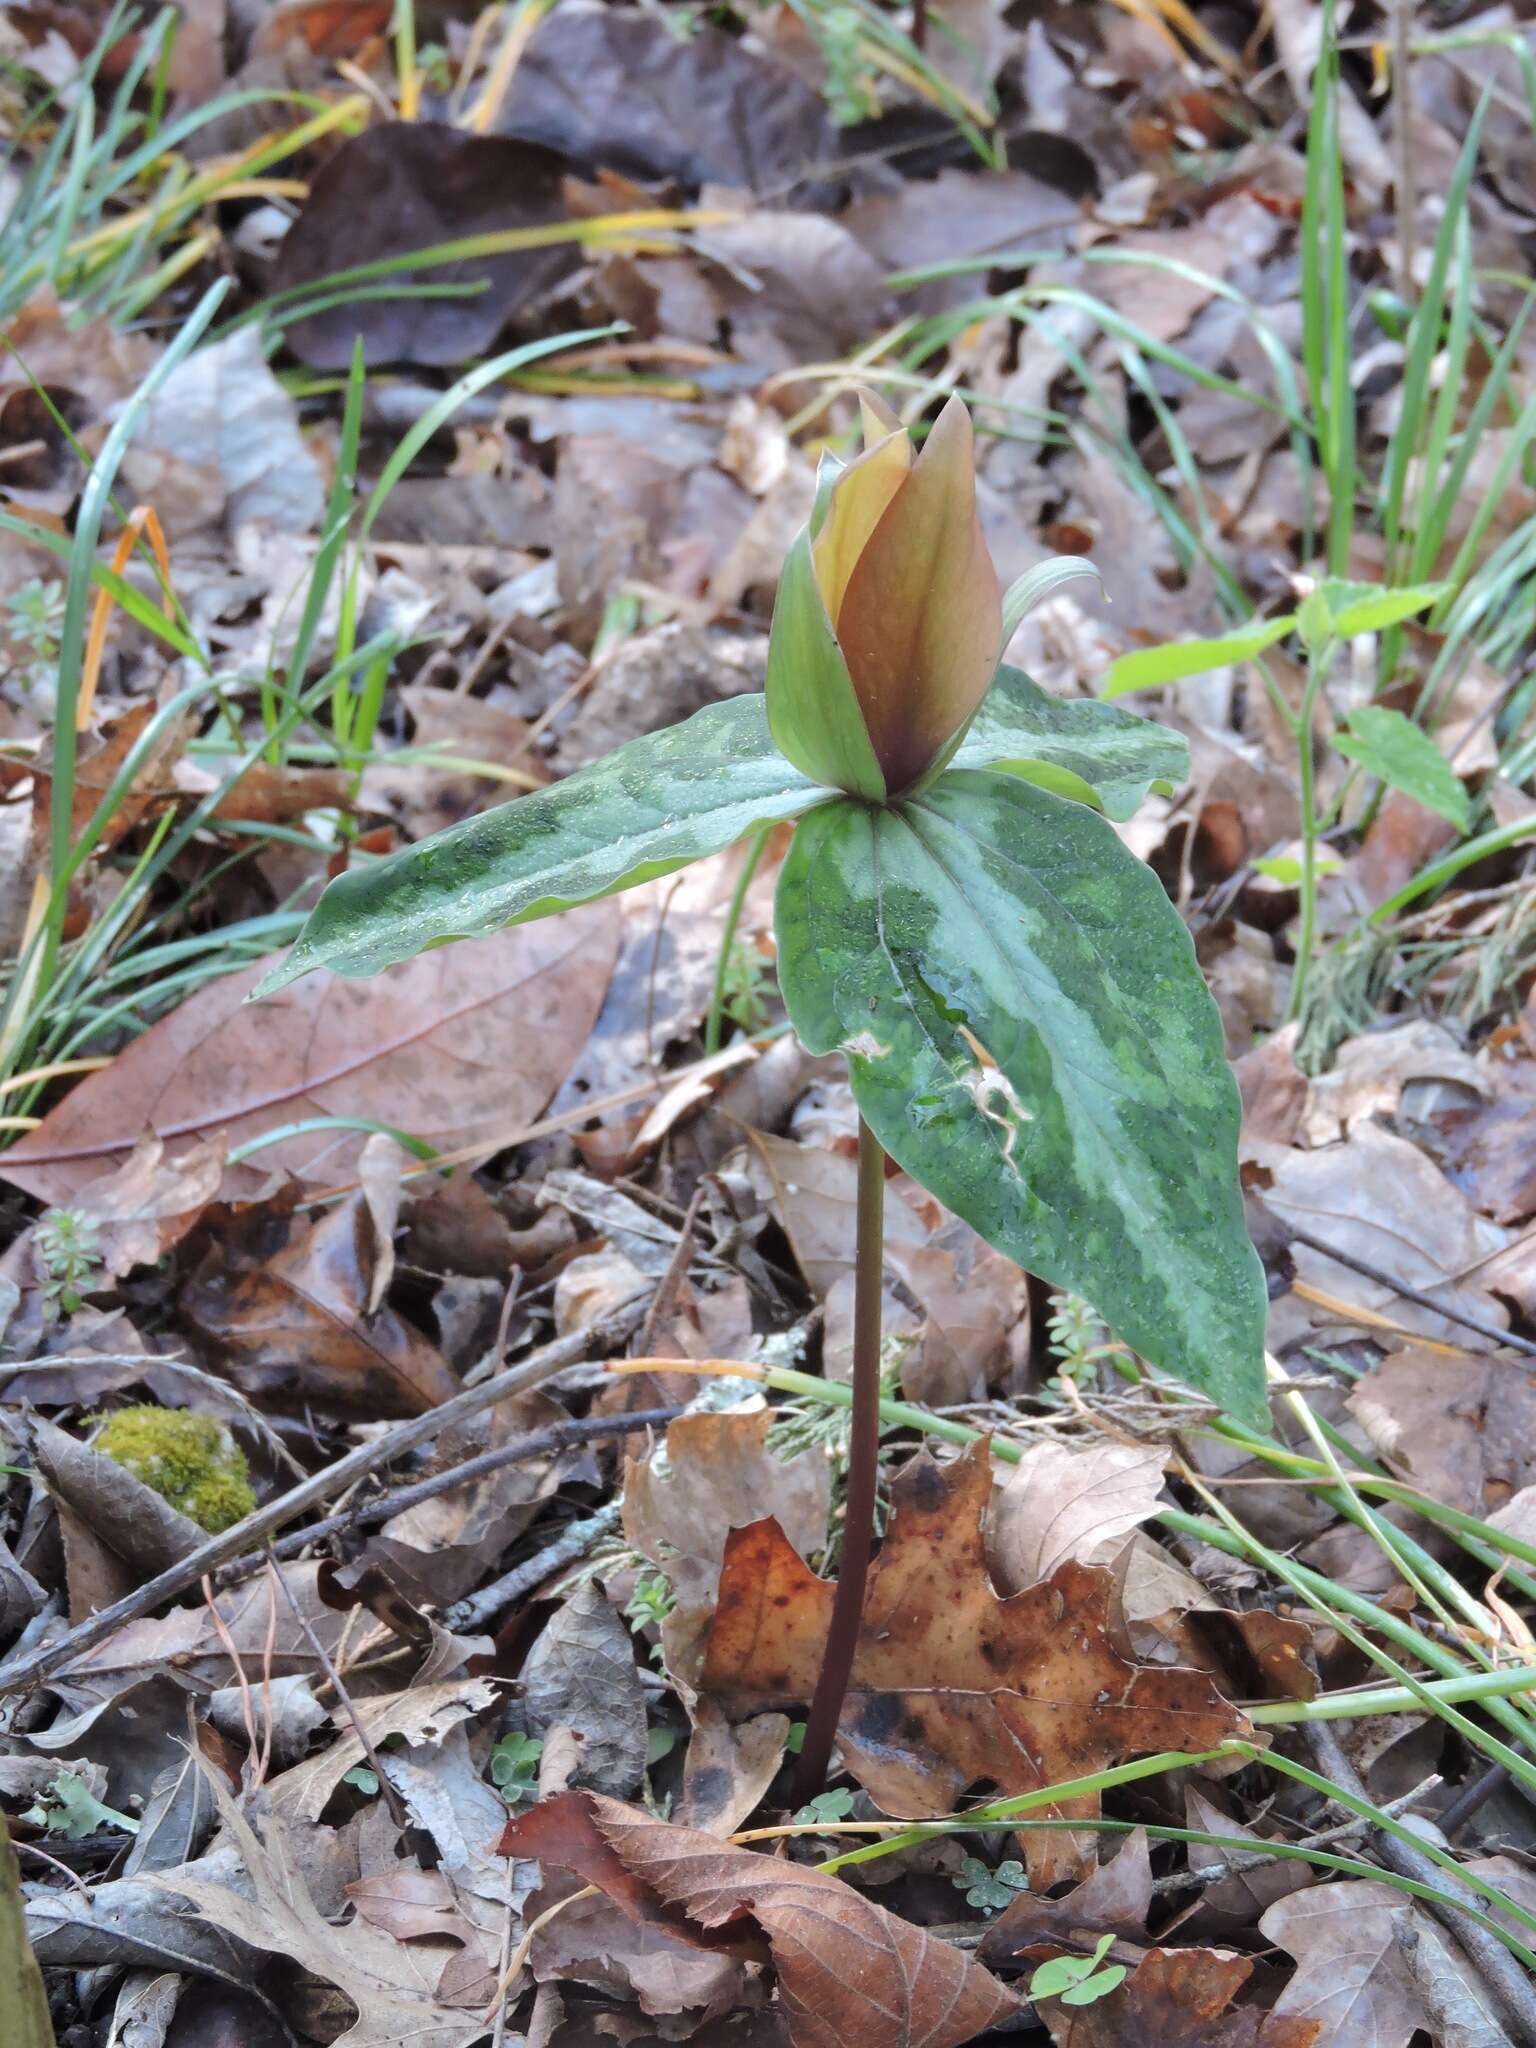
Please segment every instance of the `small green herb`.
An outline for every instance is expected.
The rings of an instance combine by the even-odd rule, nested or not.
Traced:
[[[978,1909],[990,1911],[1006,1907],[1020,1891],[1027,1889],[1028,1880],[1021,1864],[1015,1860],[1007,1860],[992,1871],[975,1856],[967,1856],[952,1883],[964,1892],[967,1903]]]
[[[96,1224],[81,1212],[70,1208],[56,1208],[46,1211],[35,1228],[34,1243],[47,1275],[43,1288],[45,1311],[50,1317],[79,1311],[91,1275],[103,1260]]]
[[[95,1797],[85,1779],[76,1772],[62,1772],[54,1780],[45,1799],[32,1807],[23,1817],[32,1823],[71,1840],[81,1840],[104,1828],[116,1828],[135,1835],[141,1826],[138,1820],[106,1805]]]
[[[514,1731],[500,1739],[492,1751],[489,1768],[492,1782],[510,1805],[533,1796],[537,1788],[537,1770],[543,1747],[542,1740]]]
[[[820,1793],[794,1813],[793,1820],[799,1824],[833,1822],[846,1819],[853,1809],[854,1794],[848,1788],[835,1788]]]
[[[1099,1965],[1114,1943],[1114,1934],[1104,1934],[1089,1957],[1060,1956],[1040,1965],[1032,1975],[1027,1994],[1032,2001],[1055,1996],[1065,2005],[1080,2006],[1091,2004],[1116,1989],[1128,1973],[1123,1965],[1112,1965],[1101,1970]]]

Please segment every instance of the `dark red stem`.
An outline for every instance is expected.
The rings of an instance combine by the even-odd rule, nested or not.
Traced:
[[[795,1783],[794,1800],[798,1807],[816,1796],[823,1787],[856,1652],[873,1540],[878,1470],[884,1183],[885,1153],[861,1117],[859,1131],[851,1429],[847,1490],[838,1580],[823,1661],[809,1713]]]

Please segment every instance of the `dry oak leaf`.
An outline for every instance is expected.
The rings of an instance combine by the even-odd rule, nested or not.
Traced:
[[[698,1830],[670,1825],[612,1799],[567,1792],[510,1821],[499,1846],[504,1854],[533,1857],[597,1886],[634,1921],[655,1923],[705,1949],[760,1948],[759,1934],[771,1953],[792,2048],[957,2048],[1019,2010],[1013,1995],[958,1950],[884,1910],[833,1875],[729,1844]]]
[[[442,2005],[431,1986],[453,1941],[438,1954],[406,1945],[360,1918],[340,1928],[325,1921],[311,1896],[283,1822],[269,1816],[258,1829],[211,1778],[224,1826],[240,1854],[250,1885],[250,1896],[227,1885],[173,1871],[145,1879],[194,1905],[198,1918],[256,1949],[285,1955],[342,1991],[356,2009],[356,2019],[336,2040],[333,2048],[468,2048],[486,2032],[480,2017]]]
[[[988,1573],[982,1526],[991,1491],[989,1447],[980,1441],[945,1467],[921,1454],[896,1479],[892,1521],[871,1575],[839,1738],[846,1765],[883,1810],[905,1818],[946,1815],[970,1785],[985,1780],[1012,1796],[1100,1770],[1129,1756],[1165,1750],[1198,1752],[1252,1732],[1244,1716],[1220,1695],[1207,1675],[1175,1666],[1137,1668],[1114,1645],[1113,1574],[1068,1560],[1049,1579],[1008,1598],[999,1597]],[[771,1518],[731,1532],[705,1658],[702,1688],[739,1715],[809,1699],[820,1670],[835,1588],[812,1574]],[[1088,1875],[1093,1856],[1069,1831],[1029,1831],[1023,1844],[1034,1888]],[[1097,1816],[1099,1799],[1088,1796],[1039,1810],[1071,1819]]]
[[[1252,1960],[1205,1949],[1168,1950],[1153,1948],[1117,1990],[1083,2008],[1066,2008],[1055,1998],[1040,2005],[1056,2048],[1314,2048],[1322,2023],[1232,2004],[1254,1967]]]

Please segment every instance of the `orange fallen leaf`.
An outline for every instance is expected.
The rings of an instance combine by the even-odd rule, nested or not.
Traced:
[[[1175,1666],[1137,1667],[1112,1642],[1115,1582],[1110,1572],[1068,1561],[1035,1586],[1005,1599],[996,1594],[987,1567],[982,1524],[991,1493],[990,1450],[979,1442],[945,1467],[923,1454],[895,1482],[895,1512],[871,1576],[839,1739],[846,1766],[884,1810],[904,1817],[932,1817],[952,1811],[965,1789],[981,1780],[1016,1795],[1097,1771],[1130,1756],[1164,1750],[1201,1751],[1251,1730],[1244,1716],[1220,1695],[1206,1674]],[[770,1518],[731,1532],[704,1664],[703,1688],[737,1714],[809,1699],[821,1664],[835,1588],[811,1572]],[[1088,1873],[1091,1863],[1069,1830],[1028,1832],[1023,1846],[1036,1888]],[[1091,1795],[1041,1810],[1067,1819],[1095,1817],[1099,1799]]]
[[[1205,1949],[1169,1950],[1154,1948],[1117,1989],[1081,2008],[1064,2007],[1057,1998],[1040,2002],[1055,2048],[1312,2048],[1321,2029],[1318,2021],[1284,2016],[1232,2003],[1255,1967],[1250,1959]]]

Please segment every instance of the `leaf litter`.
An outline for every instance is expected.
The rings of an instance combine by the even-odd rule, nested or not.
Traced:
[[[1323,10],[1092,5],[1052,16],[938,1],[907,13],[566,6],[476,26],[471,8],[416,9],[412,43],[381,6],[185,11],[157,71],[110,99],[159,32],[133,25],[87,81],[101,11],[25,8],[1,24],[0,122],[23,169],[86,101],[117,164],[144,120],[196,203],[157,194],[145,161],[102,200],[87,165],[65,229],[1,171],[0,839],[8,1002],[1,1038],[0,1797],[58,2038],[147,2048],[399,2040],[962,2041],[1033,2024],[1059,2043],[1330,2044],[1524,2039],[1457,1941],[1458,1907],[1399,1890],[1381,1827],[1283,1768],[1318,1762],[1298,1709],[1404,1662],[1417,1677],[1531,1667],[1536,1525],[1523,1422],[1536,1362],[1536,1072],[1527,593],[1524,439],[1533,365],[1519,305],[1533,149],[1519,24],[1451,8],[1402,57],[1391,8],[1350,7],[1337,136],[1359,477],[1304,460],[1307,138]],[[1462,578],[1457,606],[1348,648],[1316,708],[1313,768],[1329,817],[1310,987],[1294,1018],[1304,792],[1286,721],[1306,678],[1280,646],[1159,687],[1159,714],[1191,740],[1191,779],[1122,828],[1188,919],[1243,1087],[1245,1194],[1271,1286],[1270,1349],[1293,1389],[1262,1446],[1143,1374],[1085,1306],[1032,1282],[903,1176],[887,1184],[883,1529],[835,1789],[801,1815],[788,1784],[839,1556],[848,1434],[833,1392],[850,1350],[854,1123],[841,1080],[776,1032],[771,841],[721,959],[740,856],[360,982],[315,977],[260,1005],[244,999],[330,871],[488,808],[761,682],[774,584],[825,446],[842,446],[852,355],[917,420],[957,383],[974,404],[988,542],[1009,574],[1064,548],[1101,568],[1025,620],[1010,654],[1060,699],[1092,699],[1115,660],[1294,611],[1312,581]],[[1507,1694],[1335,1722],[1370,1803],[1531,1912],[1525,1781],[1485,1745],[1530,1735],[1522,1680]],[[79,1648],[71,1634],[210,1539],[90,1443],[103,1413],[145,1398],[217,1417],[238,1440],[262,1506],[354,1451],[365,1468],[267,1548],[256,1541]],[[76,717],[65,593],[87,476],[120,426],[127,443],[100,558],[120,575]],[[1433,285],[1436,237],[1484,88],[1492,87],[1465,200],[1467,341],[1448,295],[1421,391],[1404,309]],[[45,987],[17,972],[54,851],[106,812],[59,898],[67,974]],[[133,400],[216,271],[234,324]],[[926,1838],[900,1825],[1078,1776],[1105,1783]],[[400,1450],[398,1432],[522,1364],[528,1384]],[[503,346],[579,339],[447,403],[451,379]],[[1405,421],[1417,435],[1395,540],[1369,509]],[[1126,1972],[1085,2002],[1029,1987],[1042,1964],[1088,1962]],[[1409,713],[1433,736],[1389,788],[1370,773]],[[327,537],[386,478],[334,573]],[[1341,556],[1326,534],[1335,492],[1358,513]],[[346,425],[356,336],[368,371]]]

